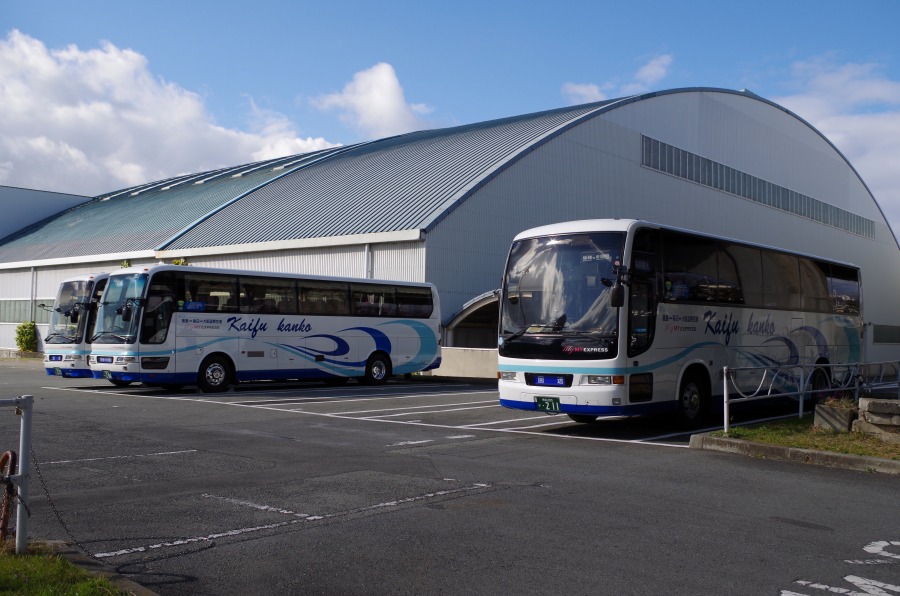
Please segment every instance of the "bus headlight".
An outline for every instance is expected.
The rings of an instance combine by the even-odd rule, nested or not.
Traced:
[[[132,356],[124,356],[122,357],[116,357],[115,362],[117,364],[124,364],[133,363],[137,361],[137,358]]]
[[[600,385],[604,386],[615,385],[624,385],[625,381],[624,375],[587,375],[586,377],[588,385]]]
[[[516,373],[508,371],[498,371],[498,378],[502,381],[516,381]]]

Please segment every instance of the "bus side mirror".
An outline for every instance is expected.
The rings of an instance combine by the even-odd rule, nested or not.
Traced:
[[[122,309],[121,314],[123,322],[128,322],[131,320],[133,311],[133,305],[130,303],[126,303]]]
[[[611,288],[610,305],[614,308],[621,308],[624,304],[624,285],[620,284],[617,284]]]
[[[78,321],[80,309],[77,305],[73,307],[73,308],[70,315],[70,320],[72,324],[76,324]]]

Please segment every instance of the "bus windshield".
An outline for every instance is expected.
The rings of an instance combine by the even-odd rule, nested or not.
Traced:
[[[140,318],[140,309],[147,281],[147,274],[132,274],[110,276],[103,298],[98,307],[96,328],[92,341],[96,343],[117,344],[131,344],[135,342]]]
[[[71,344],[80,342],[83,334],[86,321],[88,317],[81,317],[77,315],[87,313],[87,304],[90,298],[88,294],[92,285],[89,280],[77,280],[61,284],[50,319],[48,334],[44,341],[48,344]]]
[[[527,334],[594,335],[609,337],[617,335],[617,309],[610,306],[610,289],[615,281],[614,265],[621,261],[625,235],[617,232],[576,234],[522,239],[512,245],[505,275],[501,308],[500,332],[505,342]]]

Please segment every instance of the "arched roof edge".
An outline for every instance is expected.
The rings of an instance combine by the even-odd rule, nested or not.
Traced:
[[[480,177],[474,184],[462,191],[458,197],[422,228],[428,233],[453,211],[492,179],[531,152],[574,127],[600,115],[632,103],[667,95],[686,93],[719,93],[735,95],[756,100],[769,105],[795,118],[815,133],[829,145],[853,172],[866,190],[879,211],[899,250],[900,241],[876,198],[869,187],[856,169],[843,153],[820,131],[806,120],[787,108],[773,101],[760,96],[746,89],[740,90],[702,86],[678,88],[651,92],[612,100],[582,115],[577,117],[536,139]]]

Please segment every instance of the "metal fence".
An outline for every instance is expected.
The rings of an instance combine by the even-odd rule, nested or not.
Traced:
[[[31,436],[34,397],[29,394],[12,399],[0,399],[0,406],[11,406],[16,408],[16,414],[21,416],[19,444],[18,471],[10,474],[0,476],[3,485],[11,483],[17,487],[16,498],[18,502],[16,517],[16,554],[23,554],[27,551],[28,497],[30,470]]]
[[[858,401],[860,397],[876,394],[900,399],[900,360],[889,362],[840,364],[805,364],[731,368],[726,366],[723,370],[723,380],[724,432],[729,432],[729,405],[779,397],[797,398],[798,403],[798,416],[802,417],[806,400],[823,400],[829,397],[848,398]]]

